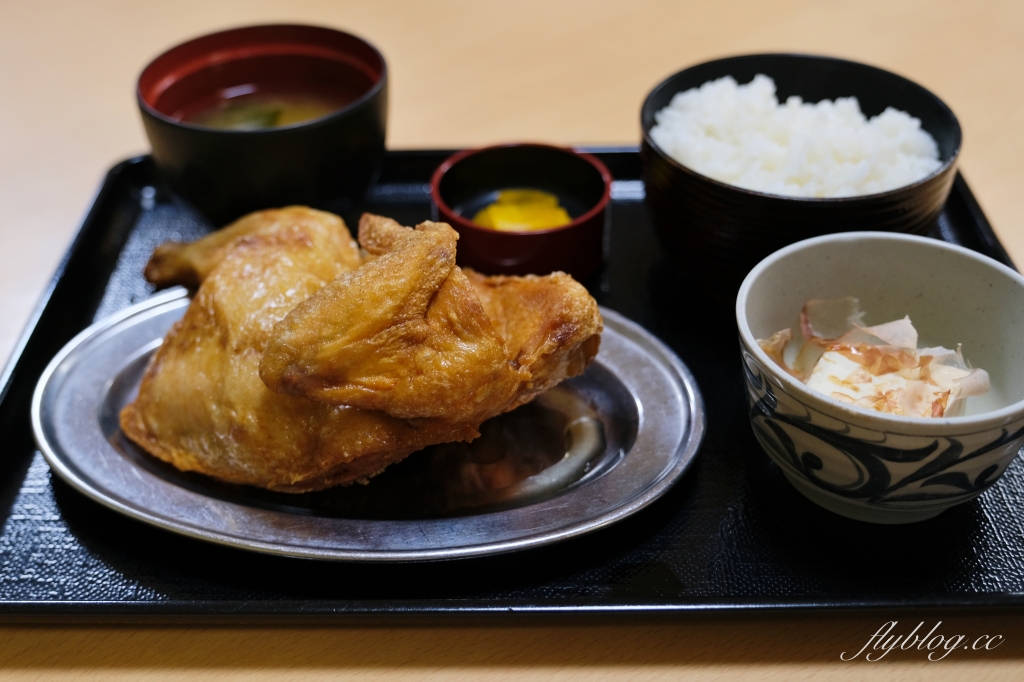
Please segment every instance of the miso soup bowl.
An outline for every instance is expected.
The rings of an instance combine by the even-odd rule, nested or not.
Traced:
[[[852,519],[889,524],[913,522],[931,518],[951,507],[974,499],[995,483],[1017,455],[1024,441],[1024,278],[1014,270],[971,250],[924,237],[874,232],[827,235],[793,244],[762,260],[744,279],[735,303],[751,426],[763,449],[800,493],[821,507]],[[917,418],[889,415],[839,402],[806,387],[770,359],[756,342],[788,327],[800,341],[800,310],[808,298],[858,297],[867,324],[872,325],[909,316],[920,335],[919,347],[961,345],[967,362],[988,372],[992,383],[988,394],[967,399],[965,416],[942,418]]]
[[[383,57],[372,45],[354,35],[323,27],[295,25],[268,25],[240,28],[203,36],[174,47],[150,62],[138,80],[137,99],[156,165],[175,192],[218,226],[254,210],[291,204],[302,204],[344,211],[346,202],[359,201],[378,173],[384,158],[387,105],[387,70]],[[234,93],[283,90],[313,95],[329,95],[340,102],[340,107],[320,118],[281,127],[252,130],[224,130],[191,123],[189,114]]]
[[[705,288],[701,293],[730,303],[746,273],[764,257],[792,243],[828,233],[868,230],[926,235],[942,210],[953,184],[963,135],[956,116],[945,103],[927,89],[899,75],[865,64],[822,56],[789,54],[757,54],[725,58],[690,67],[665,79],[649,93],[641,109],[642,143],[640,153],[646,200],[661,241],[667,252]],[[936,140],[941,166],[925,178],[887,192],[842,198],[806,198],[768,194],[720,182],[679,163],[658,146],[650,134],[658,114],[679,93],[727,75],[746,85],[759,73],[774,79],[780,103],[795,95],[810,103],[855,95],[865,116],[876,116],[891,106],[921,120],[922,128]]]
[[[603,260],[603,243],[612,178],[606,166],[594,156],[571,149],[542,144],[522,143],[460,151],[441,164],[432,177],[431,192],[436,218],[450,224],[460,235],[457,254],[458,263],[488,274],[521,275],[564,271],[581,281],[600,270]],[[500,190],[522,188],[537,189],[555,195],[573,220],[569,224],[555,228],[525,231],[500,231],[477,225],[472,220],[474,213],[496,199]]]

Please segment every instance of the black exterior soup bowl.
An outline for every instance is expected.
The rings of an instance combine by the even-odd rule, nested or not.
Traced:
[[[294,25],[262,25],[229,30],[193,39],[160,55],[144,69],[138,81],[137,98],[155,162],[172,189],[218,226],[253,210],[299,203],[342,210],[347,203],[360,199],[379,172],[384,157],[387,104],[387,70],[383,57],[372,45],[353,35],[322,27]],[[262,94],[314,97],[324,102],[322,115],[308,120],[258,129],[225,129],[196,122],[197,114],[237,97]]]
[[[605,165],[592,155],[571,149],[542,144],[524,143],[502,145],[459,152],[442,163],[431,178],[431,195],[437,218],[450,224],[459,234],[457,262],[486,274],[501,275],[546,274],[563,270],[578,280],[584,280],[597,272],[603,263],[603,242],[612,177]],[[522,231],[500,231],[475,224],[472,219],[475,212],[495,200],[499,191],[509,189],[536,189],[555,195],[571,217],[571,222],[560,227]]]
[[[720,300],[732,300],[747,272],[766,256],[794,242],[829,233],[865,230],[926,234],[934,224],[951,190],[962,139],[961,127],[951,109],[928,90],[898,75],[867,65],[827,57],[781,54],[737,56],[701,64],[677,73],[656,86],[647,97],[641,109],[642,143],[640,153],[648,206],[665,249],[684,269],[700,292]],[[675,94],[728,75],[745,85],[759,73],[774,79],[780,103],[795,95],[810,103],[855,95],[865,116],[876,116],[889,107],[901,110],[920,120],[923,129],[936,140],[941,166],[929,176],[906,186],[876,194],[839,198],[806,198],[781,196],[745,189],[713,180],[677,162],[655,144],[650,134],[656,113],[667,106]]]

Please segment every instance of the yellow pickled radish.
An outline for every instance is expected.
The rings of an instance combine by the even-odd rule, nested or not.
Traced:
[[[548,229],[564,226],[572,221],[567,211],[559,205],[556,195],[538,190],[526,189],[512,189],[500,191],[497,201],[478,211],[472,221],[479,226],[502,231],[522,231]]]

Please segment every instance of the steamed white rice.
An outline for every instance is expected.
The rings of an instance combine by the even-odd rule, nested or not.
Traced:
[[[725,183],[770,194],[804,197],[844,197],[878,193],[910,184],[934,172],[940,165],[936,141],[921,128],[920,120],[891,107],[869,120],[862,113],[855,97],[804,103],[800,97],[791,97],[780,106],[773,79],[759,74],[749,84],[741,85],[728,76],[675,95],[669,105],[657,113],[651,136],[655,143],[675,160],[697,172]]]

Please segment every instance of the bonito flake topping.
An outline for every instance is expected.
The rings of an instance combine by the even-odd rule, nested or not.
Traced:
[[[851,297],[832,299],[813,299],[806,302],[801,312],[801,331],[804,341],[791,366],[786,360],[785,352],[794,335],[788,327],[757,343],[765,353],[790,374],[818,392],[845,403],[890,414],[917,417],[948,417],[962,415],[967,397],[985,394],[990,388],[988,373],[983,370],[968,368],[959,343],[955,351],[941,347],[917,349],[918,335],[909,317],[870,327],[864,327],[858,300]]]

